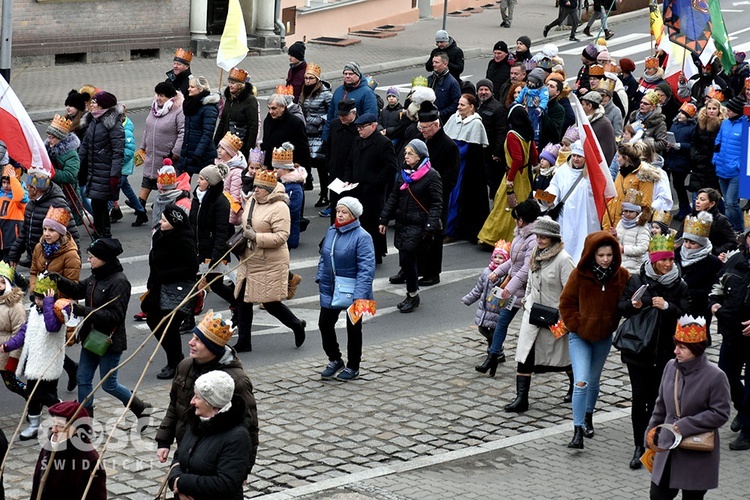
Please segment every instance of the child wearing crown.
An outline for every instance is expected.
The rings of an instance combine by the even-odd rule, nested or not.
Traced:
[[[153,204],[151,224],[152,229],[159,225],[164,208],[170,203],[174,203],[183,208],[189,213],[191,206],[190,193],[191,191],[190,176],[186,171],[178,176],[170,158],[164,158],[162,167],[157,174],[157,182],[158,192]]]
[[[272,165],[274,168],[278,178],[283,184],[286,192],[289,198],[289,208],[291,221],[289,238],[287,244],[291,250],[299,246],[301,227],[302,212],[304,204],[304,191],[303,186],[307,177],[307,172],[305,168],[295,163],[293,159],[294,146],[288,142],[284,142],[281,147],[273,149]]]
[[[510,243],[500,239],[496,244],[491,256],[489,264],[482,272],[472,290],[461,299],[462,303],[469,306],[475,302],[478,302],[475,320],[479,332],[487,341],[489,347],[492,341],[492,337],[495,329],[500,309],[496,301],[493,301],[492,288],[500,283],[505,274],[495,272],[497,268],[509,259]]]
[[[651,215],[651,208],[647,205],[642,205],[642,193],[631,189],[627,194],[622,204],[622,217],[616,228],[616,233],[622,255],[622,266],[632,274],[638,274],[646,256],[651,238],[651,233],[647,225]]]
[[[74,216],[77,225],[82,224],[82,208],[79,198],[79,187],[78,178],[80,167],[80,159],[78,152],[81,143],[77,135],[72,131],[74,127],[73,122],[69,119],[56,114],[46,131],[47,137],[45,144],[46,149],[54,168],[53,182],[61,187],[69,206],[76,208]]]
[[[218,157],[215,161],[215,165],[224,164],[228,167],[228,171],[223,180],[223,192],[230,202],[229,222],[233,225],[237,225],[241,223],[242,207],[242,175],[248,165],[245,157],[241,150],[243,142],[239,137],[228,131],[225,136],[220,140],[217,149]]]

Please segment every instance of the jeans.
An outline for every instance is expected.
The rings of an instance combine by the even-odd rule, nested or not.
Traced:
[[[342,355],[337,339],[335,330],[335,326],[340,314],[344,310],[338,309],[332,309],[321,307],[319,316],[318,325],[321,333],[322,345],[329,361],[335,361],[341,359]],[[359,370],[362,352],[362,319],[355,324],[352,324],[347,313],[345,314],[347,327],[347,367],[355,371]]]
[[[593,413],[598,398],[602,371],[611,347],[612,337],[610,336],[600,341],[592,342],[583,339],[571,331],[569,335],[569,350],[574,376],[574,385],[572,402],[574,426],[585,426],[585,413]],[[583,386],[577,385],[583,381]]]
[[[81,203],[83,207],[89,214],[93,214],[93,210],[90,199],[88,196],[88,190],[87,186],[81,186],[80,191],[80,197]]]
[[[135,193],[131,185],[128,180],[128,176],[122,175],[121,180],[120,189],[126,197],[131,203],[133,208],[136,212],[143,212],[144,210],[137,195]],[[108,205],[110,210],[111,210],[114,205],[114,202],[110,201]]]
[[[78,386],[78,401],[81,402],[92,392],[93,386],[93,379],[97,366],[99,369],[100,379],[105,377],[109,371],[118,365],[120,361],[121,353],[116,353],[108,352],[103,356],[99,356],[85,349],[81,349],[77,378]],[[127,404],[131,397],[132,393],[128,388],[120,384],[117,379],[117,370],[102,385],[103,390],[121,401],[123,405]],[[94,397],[84,405],[88,411],[93,408]]]
[[[607,12],[604,7],[601,7],[599,11],[593,10],[592,14],[585,28],[590,28],[593,24],[596,19],[601,19],[601,26],[603,31],[608,31],[607,20]],[[580,11],[579,13],[579,19],[580,17]]]
[[[499,314],[495,329],[493,335],[492,342],[489,351],[492,354],[500,355],[503,351],[503,343],[507,336],[508,327],[520,308],[514,308],[508,309],[502,309]]]
[[[719,177],[719,183],[726,205],[726,214],[734,229],[734,230],[739,232],[743,231],[743,215],[739,203],[739,177],[729,178],[723,178]]]

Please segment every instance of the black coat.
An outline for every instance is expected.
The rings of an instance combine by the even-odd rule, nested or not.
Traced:
[[[218,123],[218,127],[214,136],[214,143],[217,147],[219,142],[228,131],[239,137],[243,140],[243,146],[240,150],[247,159],[249,150],[255,146],[259,129],[258,116],[258,102],[253,93],[253,85],[247,82],[243,89],[236,98],[233,98],[227,86],[224,93],[224,103]]]
[[[190,221],[196,237],[199,263],[210,259],[210,266],[221,260],[226,251],[226,242],[233,232],[233,227],[230,231],[229,217],[230,207],[229,202],[223,192],[223,181],[209,187],[201,202],[199,201],[195,190],[193,195],[190,213]],[[222,259],[229,262],[229,254]]]
[[[386,106],[382,109],[379,120],[379,124],[386,132],[386,136],[392,139],[394,132],[399,124],[402,115],[404,111],[402,106],[400,103],[396,103],[394,107]]]
[[[701,187],[709,187],[720,190],[716,169],[713,163],[713,157],[715,146],[715,141],[719,131],[718,127],[713,132],[707,128],[703,128],[699,125],[696,125],[691,142],[691,163],[692,161],[691,175],[696,177],[698,182]]]
[[[675,265],[679,265],[682,273],[682,277],[689,289],[690,303],[690,309],[685,313],[695,317],[700,316],[706,318],[710,317],[710,312],[708,296],[723,265],[717,256],[710,254],[700,261],[686,267],[682,267],[681,251],[675,250]]]
[[[440,174],[443,194],[443,204],[441,218],[444,224],[446,221],[448,208],[449,196],[456,184],[460,165],[460,159],[458,147],[452,139],[445,134],[444,130],[441,127],[430,139],[425,141],[428,148],[432,168]]]
[[[24,213],[24,221],[18,236],[13,243],[7,258],[10,262],[18,262],[26,251],[30,260],[33,249],[42,237],[44,219],[50,206],[58,208],[63,207],[70,209],[63,191],[59,185],[51,183],[47,191],[41,197],[36,200],[29,201],[26,205]],[[79,233],[72,217],[67,225],[68,233],[72,235],[77,244],[79,243]]]
[[[88,127],[84,138],[78,151],[81,164],[80,172],[85,172],[89,198],[97,200],[118,200],[119,189],[110,189],[110,178],[114,177],[120,179],[122,172],[125,143],[125,134],[123,124],[123,108],[118,105],[109,109],[99,118],[94,118],[91,113],[86,113],[81,121],[87,122]]]
[[[188,96],[189,78],[192,75],[190,67],[184,71],[179,74],[180,75],[175,75],[173,70],[171,70],[166,73],[167,77],[166,82],[172,83],[174,88],[182,93],[186,97]]]
[[[84,316],[113,299],[112,303],[94,312],[81,328],[79,335],[81,341],[85,340],[92,328],[104,333],[112,333],[112,344],[108,352],[113,353],[121,353],[127,349],[127,339],[125,321],[131,294],[131,285],[124,273],[120,262],[116,258],[112,261],[107,262],[102,266],[92,270],[92,275],[76,283],[63,277],[57,279],[59,292],[74,300],[85,299]]]
[[[736,235],[729,219],[723,214],[721,214],[716,206],[708,210],[713,217],[708,237],[712,244],[712,254],[716,256],[728,252],[737,248],[737,242]],[[681,238],[684,230],[684,222],[683,220],[675,238]],[[697,211],[693,210],[691,214],[693,217],[697,216]]]
[[[265,153],[265,157],[264,164],[271,169],[272,163],[273,149],[279,147],[285,142],[289,142],[294,145],[293,162],[309,169],[310,161],[310,152],[309,145],[306,133],[306,125],[301,119],[291,114],[287,108],[282,115],[277,120],[267,115],[263,123],[263,140],[261,148]]]
[[[326,147],[328,163],[328,171],[331,180],[338,178],[344,181],[351,181],[351,170],[347,171],[347,162],[355,140],[359,136],[355,125],[352,124],[344,125],[338,117],[331,122]]]
[[[745,349],[750,348],[750,338],[741,334],[744,327],[741,323],[750,319],[750,267],[747,250],[730,257],[719,274],[717,282],[721,289],[722,294],[711,294],[709,298],[711,306],[715,304],[722,304],[714,315],[718,322],[718,330],[725,342],[729,342],[733,345]]]
[[[390,220],[395,219],[395,228],[394,245],[397,249],[411,252],[415,252],[429,244],[433,235],[439,232],[442,227],[441,219],[443,200],[443,192],[440,174],[434,169],[430,169],[422,178],[410,184],[411,193],[408,189],[400,190],[403,180],[397,182],[387,201],[380,218],[380,224],[387,225]]]
[[[499,100],[501,99],[501,87],[510,79],[510,69],[511,65],[509,63],[507,56],[504,60],[498,63],[491,59],[488,63],[486,74],[486,78],[493,82],[493,93],[495,98]]]
[[[243,481],[247,479],[249,460],[247,451],[251,446],[250,434],[242,424],[246,413],[242,398],[235,396],[228,411],[217,414],[206,422],[201,422],[192,410],[187,413],[187,431],[175,453],[173,464],[179,464],[169,473],[169,487],[173,490],[175,480],[179,478],[177,485],[178,491],[197,500],[206,500],[218,498],[225,500],[243,500]]]
[[[198,173],[206,165],[212,164],[217,155],[216,147],[213,142],[213,133],[216,125],[219,109],[218,110],[219,94],[209,94],[202,98],[202,104],[196,114],[184,115],[184,134],[183,143],[180,155],[180,160],[176,168],[180,172]]]
[[[149,267],[150,271],[147,283],[147,287],[151,294],[158,295],[160,286],[162,285],[194,280],[198,271],[199,263],[192,229],[188,227],[166,231],[158,229],[153,234],[151,250],[149,254]]]
[[[385,204],[386,190],[389,180],[393,178],[398,171],[396,156],[391,141],[375,130],[367,139],[356,137],[351,151],[346,170],[351,172],[351,181],[360,184],[348,194],[355,197],[363,204],[364,213],[376,221]]]
[[[503,110],[502,104],[493,97],[490,98],[480,104],[476,112],[481,116],[483,125],[485,129],[489,143],[488,147],[484,149],[486,162],[493,155],[500,157],[504,157],[504,146],[501,122],[502,120],[501,114]]]
[[[464,69],[464,53],[457,45],[455,41],[452,37],[449,37],[449,46],[444,49],[435,48],[432,50],[429,58],[425,65],[426,71],[430,73],[434,71],[432,61],[433,57],[439,52],[445,52],[449,60],[448,66],[450,74],[459,82],[461,82],[460,76]]]

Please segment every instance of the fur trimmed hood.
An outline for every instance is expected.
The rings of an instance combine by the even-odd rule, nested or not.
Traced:
[[[647,182],[656,183],[662,178],[662,171],[646,162],[642,161],[639,166],[635,173],[637,178],[641,181]]]
[[[205,96],[201,101],[202,105],[208,105],[219,104],[220,100],[220,95],[217,93],[209,93],[209,95]]]
[[[117,123],[122,123],[124,119],[125,109],[123,103],[119,103],[108,110],[101,116],[100,120],[105,126],[106,128],[111,130]],[[81,126],[85,128],[95,119],[91,112],[86,112],[81,119]]]
[[[23,291],[18,287],[13,287],[10,292],[6,295],[0,296],[0,302],[10,306],[17,303],[21,301],[24,295]]]
[[[285,184],[294,183],[303,184],[306,180],[307,176],[307,172],[305,168],[301,166],[296,165],[294,169],[288,170],[282,170],[279,176],[280,181]]]
[[[49,146],[49,141],[47,138],[45,141],[45,146],[49,149],[50,153],[56,156],[60,156],[74,150],[78,150],[81,143],[79,137],[74,133],[69,133],[68,135],[53,146]]]
[[[290,201],[289,197],[286,193],[283,183],[279,182],[274,189],[267,198],[265,203],[271,203],[275,202],[282,201],[288,205]],[[258,203],[262,203],[259,200]]]

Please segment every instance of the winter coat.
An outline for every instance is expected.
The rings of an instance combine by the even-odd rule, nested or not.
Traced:
[[[607,165],[609,165],[615,156],[617,144],[615,138],[614,129],[611,123],[604,113],[604,109],[600,107],[595,110],[593,115],[589,118],[591,125],[593,131],[600,144]]]
[[[220,98],[218,94],[210,94],[202,98],[202,105],[196,114],[184,116],[184,127],[183,142],[180,154],[180,160],[176,167],[179,172],[188,172],[194,175],[207,165],[212,164],[217,155],[216,148],[213,141],[213,134],[218,116],[218,105]]]
[[[33,291],[37,278],[38,274],[45,272],[54,272],[59,274],[72,281],[78,281],[82,265],[78,247],[73,239],[68,235],[63,235],[60,240],[60,248],[48,258],[45,257],[41,240],[35,247],[32,256],[32,260],[30,268],[29,289]],[[65,298],[64,293],[58,298]]]
[[[54,312],[54,297],[44,297],[43,313],[39,313],[35,302],[30,305],[27,317],[27,322],[7,344],[7,351],[18,349],[17,341],[23,338],[23,349],[20,356],[16,374],[20,377],[24,376],[30,380],[56,381],[61,375],[63,370],[64,348],[66,340],[66,326],[56,316]]]
[[[546,251],[540,267],[536,270],[535,257],[540,251],[538,247],[532,253],[525,296],[523,300],[524,312],[519,334],[515,360],[520,363],[524,363],[533,348],[535,352],[535,366],[549,366],[562,367],[570,364],[567,334],[562,337],[556,339],[548,328],[540,327],[530,324],[529,320],[531,307],[534,303],[538,303],[555,308],[559,307],[559,299],[565,285],[575,266],[573,260],[565,250],[563,242],[555,242]]]
[[[642,203],[644,205],[653,206],[655,201],[654,195],[660,193],[656,188],[664,173],[659,169],[645,162],[641,162],[635,170],[623,176],[621,171],[614,180],[614,184],[616,192],[616,197],[611,199],[607,203],[607,213],[610,215],[605,215],[602,220],[602,229],[608,229],[613,225],[617,225],[621,219],[622,215],[622,204],[627,194],[630,189],[635,189],[643,194]]]
[[[622,258],[616,238],[604,230],[589,234],[586,238],[581,258],[576,267],[570,274],[561,294],[559,302],[560,315],[566,327],[581,338],[590,342],[595,342],[608,338],[617,328],[620,318],[617,304],[629,279],[629,273],[621,264]],[[612,274],[605,284],[598,280],[593,271],[596,251],[603,246],[611,246],[613,253],[613,259],[611,264]]]
[[[363,216],[368,220],[376,220],[380,214],[385,203],[387,185],[398,173],[398,163],[394,149],[390,140],[376,131],[366,138],[356,137],[348,161],[346,170],[351,172],[351,181],[360,184],[348,194],[358,199],[363,204]]]
[[[255,462],[258,445],[258,424],[256,403],[253,393],[253,385],[235,351],[229,346],[225,346],[225,351],[223,355],[205,363],[200,363],[189,357],[182,360],[177,367],[175,376],[172,382],[169,395],[169,403],[164,416],[156,432],[155,440],[160,448],[169,448],[175,439],[179,447],[187,429],[186,420],[187,414],[194,411],[190,403],[194,393],[194,383],[201,375],[215,370],[222,371],[230,375],[235,382],[234,397],[239,397],[244,401],[245,413],[243,424],[249,433],[251,442],[246,451],[249,457],[247,472],[249,474]]]
[[[189,67],[179,74],[175,74],[173,70],[166,71],[167,79],[164,81],[172,84],[174,88],[184,96],[188,96],[189,80],[192,73]]]
[[[719,480],[720,454],[720,438],[718,430],[728,421],[730,413],[730,387],[726,376],[717,366],[710,362],[705,353],[698,357],[685,362],[669,361],[664,370],[659,389],[659,393],[647,430],[664,423],[676,426],[684,439],[703,432],[714,431],[714,449],[708,452],[687,450],[679,448],[655,454],[651,481],[657,484],[661,482],[668,459],[670,464],[669,488],[688,490],[705,490],[717,488]],[[680,408],[679,418],[675,406],[675,372],[679,372],[677,382],[677,397]]]
[[[500,308],[488,301],[491,295],[492,288],[502,282],[500,275],[493,281],[489,279],[490,275],[493,271],[487,266],[481,273],[475,285],[469,293],[462,297],[461,301],[468,306],[477,302],[477,309],[475,319],[475,324],[494,331],[500,312]]]
[[[54,459],[50,460],[52,452],[47,447],[43,447],[40,451],[33,475],[32,489],[30,498],[37,499],[42,478],[48,467],[52,466],[46,479],[41,497],[42,500],[106,500],[108,496],[106,485],[106,473],[103,463],[99,466],[87,495],[83,498],[92,470],[98,461],[99,455],[95,448],[89,449],[81,449],[68,441],[67,446],[55,453]]]
[[[690,299],[690,307],[687,313],[694,317],[702,317],[707,318],[711,316],[708,297],[723,265],[720,259],[715,255],[709,254],[699,261],[687,266],[683,266],[680,249],[675,250],[675,265],[680,266],[683,279],[688,286]]]
[[[532,222],[514,230],[514,237],[511,244],[510,258],[496,268],[495,273],[500,276],[505,280],[508,275],[510,279],[504,287],[511,295],[521,299],[525,293],[528,277],[531,256],[536,248],[536,237],[533,233],[535,226],[535,222]],[[514,307],[521,308],[521,300],[516,300]]]
[[[718,322],[718,331],[722,336],[724,342],[735,347],[750,348],[750,338],[741,334],[744,327],[743,322],[750,319],[750,268],[747,251],[742,251],[731,256],[726,262],[717,279],[716,284],[709,296],[710,305],[718,304],[722,305],[714,315]]]
[[[136,150],[136,145],[134,131],[134,125],[131,119],[126,116],[123,121],[123,125],[125,136],[125,145],[123,157],[123,163],[121,173],[124,176],[128,176],[134,173],[134,154]]]
[[[345,126],[337,117],[331,124],[328,139],[327,149],[328,171],[331,180],[338,178],[346,182],[350,182],[352,174],[348,167],[347,162],[355,141],[359,137],[356,125],[351,123]]]
[[[282,183],[278,183],[264,202],[258,202],[253,194],[247,209],[243,215],[242,228],[251,227],[256,233],[256,240],[249,242],[237,270],[235,297],[239,297],[239,293],[245,283],[245,293],[241,300],[247,303],[260,303],[286,300],[288,293],[288,279],[290,259],[287,243],[290,233],[290,220],[289,199]]]
[[[272,118],[271,115],[267,115],[263,123],[263,140],[260,148],[265,152],[264,164],[268,169],[272,168],[273,149],[280,147],[283,143],[288,142],[294,145],[293,158],[294,163],[308,168],[310,164],[310,152],[308,140],[305,131],[305,123],[300,119],[292,115],[287,108],[280,117],[276,119]]]
[[[728,218],[718,210],[718,206],[714,206],[707,210],[713,217],[708,237],[712,244],[712,254],[716,256],[728,252],[737,248],[737,238],[733,228]],[[681,238],[684,230],[684,220],[680,226],[675,237],[677,239]],[[698,212],[693,209],[691,216],[696,217]]]
[[[20,288],[14,287],[6,295],[0,295],[0,344],[7,342],[23,326],[26,321],[26,312],[22,302],[24,294]],[[19,349],[7,352],[0,353],[0,370],[4,370],[10,358],[18,359],[21,353]]]
[[[251,444],[249,432],[242,424],[246,413],[242,397],[233,397],[229,410],[218,413],[205,422],[192,412],[184,416],[187,422],[186,431],[181,444],[176,450],[172,468],[169,474],[169,485],[172,490],[176,479],[179,492],[196,500],[207,500],[219,497],[228,500],[243,500],[243,483],[247,478],[249,465],[247,451]]]
[[[91,113],[86,113],[82,120],[88,124],[85,136],[78,151],[81,163],[81,171],[86,174],[88,194],[91,199],[97,200],[114,201],[118,199],[119,189],[110,189],[110,178],[121,178],[125,146],[125,134],[123,126],[123,118],[124,108],[119,104],[109,109],[99,118],[94,118]]]
[[[441,216],[442,212],[443,194],[441,178],[438,172],[431,168],[424,176],[410,184],[410,190],[402,189],[403,179],[397,181],[380,216],[380,224],[387,226],[389,221],[395,219],[395,226],[394,245],[397,249],[411,252],[415,252],[429,244],[434,234],[438,232],[442,226]]]
[[[451,37],[449,37],[449,45],[444,49],[437,48],[432,49],[429,59],[425,64],[425,70],[428,72],[433,72],[433,65],[432,61],[435,55],[440,52],[444,52],[448,57],[449,60],[448,65],[449,71],[454,78],[458,81],[460,81],[460,76],[464,69],[464,53],[458,46],[455,40]]]
[[[632,274],[636,274],[640,272],[640,268],[648,252],[648,248],[651,238],[651,232],[645,223],[639,223],[634,227],[629,229],[625,229],[621,219],[616,228],[618,243],[623,247],[622,256],[622,267],[626,269]]]
[[[476,111],[482,118],[482,123],[485,129],[489,143],[488,147],[484,149],[485,163],[491,161],[491,156],[504,157],[504,143],[503,139],[506,131],[500,125],[501,121],[502,105],[493,97],[491,97],[480,104]]]
[[[147,283],[148,294],[141,304],[142,310],[147,313],[162,310],[161,303],[161,287],[168,284],[183,283],[190,286],[194,283],[198,272],[199,264],[193,231],[189,226],[165,231],[158,229],[154,232],[152,239],[152,245],[149,255],[149,275]]]
[[[198,187],[194,192],[189,216],[191,226],[197,242],[198,262],[209,261],[209,267],[222,260],[228,261],[230,256],[224,256],[226,249],[226,241],[234,232],[234,228],[230,227],[229,220],[230,204],[223,191],[223,181],[208,188],[201,202],[198,198],[197,193]]]
[[[461,96],[461,90],[458,81],[447,71],[443,74],[437,77],[433,72],[428,78],[428,86],[435,91],[436,98],[434,104],[439,109],[441,123],[445,123],[450,117],[456,113],[458,102]]]
[[[336,116],[337,107],[339,102],[344,99],[353,99],[355,102],[357,116],[361,116],[367,113],[371,113],[378,117],[379,109],[375,92],[367,84],[363,79],[362,79],[354,86],[350,86],[342,85],[334,90],[328,110],[327,119],[324,130],[322,140],[325,144],[327,140],[330,126]]]
[[[667,150],[667,130],[666,119],[661,111],[661,107],[657,106],[653,111],[649,117],[643,120],[641,124],[644,130],[643,139],[652,139],[656,153],[663,155]],[[637,109],[630,113],[628,124],[638,121],[636,117],[639,111]]]
[[[664,166],[665,170],[675,172],[686,173],[690,171],[691,167],[691,156],[690,152],[691,144],[691,140],[695,131],[696,124],[694,120],[690,119],[684,122],[674,121],[670,129],[675,137],[675,142],[679,144],[679,149],[668,147],[664,156],[665,161]]]
[[[224,92],[224,101],[216,132],[213,138],[214,144],[218,147],[219,142],[227,132],[231,132],[243,140],[243,145],[240,150],[246,158],[250,149],[255,147],[259,129],[258,115],[259,105],[254,93],[253,84],[245,83],[244,87],[237,96],[233,97],[228,86]]]
[[[722,123],[715,141],[715,152],[713,156],[713,163],[716,168],[716,173],[719,178],[726,179],[730,179],[738,177],[740,173],[741,160],[743,156],[743,149],[746,149],[746,144],[743,143],[742,134],[743,123],[747,121],[747,117],[741,116],[734,119],[729,118],[725,119]]]
[[[713,118],[708,116],[704,107],[699,111],[697,123],[691,142],[691,154],[692,166],[691,171],[692,175],[696,177],[697,185],[704,187],[711,187],[716,189],[720,189],[718,178],[716,174],[716,168],[713,163],[713,158],[715,143],[723,118],[719,116]]]
[[[542,117],[541,134],[541,138],[538,149],[540,150],[548,144],[556,144],[560,143],[564,132],[565,110],[559,99],[549,99],[547,111]],[[499,150],[502,151],[502,143]],[[497,156],[502,156],[502,152],[501,154]]]
[[[10,186],[10,193],[0,190],[0,204],[3,208],[3,213],[0,213],[0,249],[10,251],[14,242],[19,236],[23,228],[24,216],[29,197],[20,181],[16,177],[9,178]]]
[[[76,283],[61,276],[57,280],[59,291],[74,300],[85,299],[82,317],[86,317],[95,309],[114,299],[114,301],[94,312],[80,327],[79,338],[82,343],[93,328],[103,333],[111,333],[112,343],[107,353],[117,354],[121,353],[127,349],[127,337],[125,323],[128,305],[131,295],[131,285],[124,273],[119,260],[115,259],[105,263],[100,267],[92,270],[92,275]]]
[[[458,148],[455,142],[445,134],[444,130],[440,127],[431,138],[425,141],[428,149],[431,165],[440,175],[443,191],[443,206],[441,218],[445,226],[449,205],[449,197],[456,184],[460,167],[460,157]]]
[[[400,122],[403,111],[403,107],[398,101],[394,106],[386,105],[381,111],[380,118],[378,122],[380,126],[384,129],[388,138],[392,138],[393,134]]]
[[[174,203],[183,208],[188,213],[191,207],[190,192],[191,188],[190,183],[190,175],[186,172],[184,172],[177,177],[177,185],[174,189],[168,190],[159,190],[154,200],[152,207],[152,220],[151,222],[152,228],[158,225],[164,209],[169,203]]]
[[[509,58],[507,57],[498,63],[491,59],[488,63],[485,77],[493,82],[493,96],[501,102],[501,88],[510,78],[510,67]]]
[[[300,231],[304,194],[304,184],[307,177],[307,172],[304,167],[298,166],[291,170],[279,170],[279,179],[283,184],[287,195],[289,199],[288,203],[290,215],[290,232],[287,244],[288,248],[297,248],[299,245]]]
[[[618,108],[613,100],[611,100],[606,104],[601,105],[605,111],[605,115],[610,121],[613,127],[614,132],[616,138],[621,137],[623,129],[623,115],[620,109]]]
[[[47,213],[50,206],[70,208],[60,186],[52,183],[49,187],[38,199],[29,201],[26,205],[24,216],[24,221],[19,234],[13,243],[11,250],[7,258],[11,262],[17,262],[21,259],[24,252],[28,253],[30,258],[32,251],[41,238],[43,230],[43,221]],[[78,241],[78,230],[72,217],[67,226],[68,234],[72,236],[75,241]]]
[[[661,284],[646,275],[644,264],[638,274],[632,274],[618,304],[619,312],[626,318],[633,316],[647,307],[652,306],[652,297],[662,297],[670,304],[666,310],[659,310],[659,323],[658,330],[655,334],[654,348],[638,356],[621,352],[622,362],[638,366],[664,366],[668,360],[673,358],[674,345],[673,338],[678,318],[687,313],[690,307],[688,286],[681,278],[667,286]],[[639,310],[633,307],[631,299],[633,295],[644,283],[649,285],[641,298],[642,306]]]
[[[291,85],[293,89],[294,102],[297,103],[304,85],[304,77],[308,64],[306,61],[302,60],[296,65],[290,64],[286,80],[286,85]]]
[[[300,96],[300,102],[305,118],[305,128],[308,139],[310,150],[310,154],[312,158],[325,158],[325,153],[323,150],[323,132],[326,127],[328,116],[328,111],[332,98],[332,94],[330,84],[326,81],[320,80],[320,87],[309,96]]]
[[[49,146],[49,142],[45,140],[45,145],[51,161],[55,169],[55,174],[52,180],[59,185],[67,184],[71,186],[77,191],[78,187],[78,177],[80,169],[80,158],[78,152],[81,142],[74,133],[70,133],[54,146]]]
[[[247,162],[243,154],[240,152],[227,163],[229,171],[223,181],[225,195],[229,195],[231,198],[230,204],[229,221],[231,225],[236,225],[240,223],[242,212],[242,176],[247,167]]]
[[[153,108],[149,110],[145,120],[145,128],[140,148],[146,151],[143,166],[143,177],[150,179],[156,179],[159,170],[163,165],[163,159],[167,157],[172,159],[180,156],[184,137],[185,119],[182,106],[183,102],[182,94],[178,94],[173,100],[169,112],[161,116],[155,116]]]
[[[332,263],[331,251],[333,246],[333,257],[336,276],[355,278],[356,282],[353,297],[356,299],[375,300],[372,287],[375,273],[375,253],[373,241],[371,235],[361,227],[359,220],[355,220],[339,228],[333,225],[328,228],[320,248],[320,257],[315,282],[319,285],[321,307],[331,308],[335,280]]]

